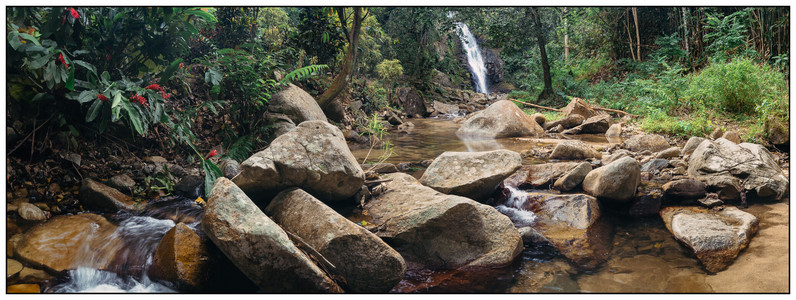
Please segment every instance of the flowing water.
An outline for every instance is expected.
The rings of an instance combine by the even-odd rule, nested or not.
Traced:
[[[487,72],[483,57],[478,46],[477,41],[467,25],[457,21],[455,24],[459,30],[458,31],[462,46],[467,58],[468,63],[476,88],[476,92],[488,94],[489,93],[487,83]]]

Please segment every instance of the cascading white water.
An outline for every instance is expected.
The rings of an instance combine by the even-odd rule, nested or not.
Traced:
[[[489,94],[487,83],[487,70],[476,40],[466,24],[459,22],[455,22],[455,23],[459,30],[458,31],[464,50],[466,54],[471,73],[476,84],[476,92]]]
[[[532,212],[522,208],[529,198],[527,193],[518,189],[509,186],[507,188],[510,193],[508,200],[503,204],[495,207],[498,211],[509,217],[517,228],[531,226],[536,222],[537,216]]]

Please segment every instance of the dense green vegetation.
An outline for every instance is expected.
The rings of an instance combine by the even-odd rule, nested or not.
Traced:
[[[14,121],[21,121],[25,132],[47,132],[32,143],[30,153],[45,151],[51,135],[61,148],[76,148],[76,138],[86,134],[130,135],[131,139],[160,146],[160,150],[187,154],[194,161],[201,161],[211,180],[218,175],[217,168],[202,155],[220,143],[226,150],[222,155],[240,161],[267,145],[272,136],[272,124],[262,116],[272,96],[292,81],[317,98],[326,110],[332,101],[362,101],[362,111],[349,126],[374,137],[382,134],[376,114],[389,106],[397,88],[410,85],[426,98],[440,91],[440,75],[456,88],[472,89],[471,78],[462,58],[455,22],[466,22],[483,46],[497,52],[502,63],[503,78],[493,91],[510,92],[509,97],[560,108],[572,97],[580,97],[594,104],[643,116],[634,120],[645,130],[685,136],[709,134],[716,127],[739,127],[747,140],[766,143],[768,122],[789,123],[789,8],[611,7],[500,7],[496,8],[388,7],[348,8],[314,7],[286,8],[234,7],[202,8],[178,7],[7,7],[7,64],[8,110],[24,114]],[[197,119],[215,120],[212,132],[199,130]]]

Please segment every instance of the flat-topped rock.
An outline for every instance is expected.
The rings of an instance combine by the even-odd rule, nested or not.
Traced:
[[[464,196],[479,201],[490,195],[501,181],[520,168],[522,159],[519,153],[504,149],[484,152],[445,152],[436,158],[420,178],[421,183],[443,193]]]

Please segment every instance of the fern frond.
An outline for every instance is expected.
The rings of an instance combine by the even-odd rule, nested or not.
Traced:
[[[228,152],[227,156],[237,161],[241,162],[248,158],[257,147],[257,146],[260,141],[260,139],[252,135],[246,135],[238,138],[233,144],[228,147]]]
[[[328,68],[328,66],[324,64],[319,65],[311,65],[297,69],[289,73],[280,81],[280,85],[285,85],[292,82],[305,79],[312,75],[312,74]]]

